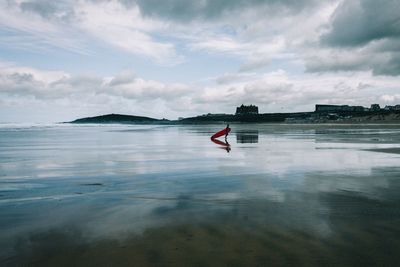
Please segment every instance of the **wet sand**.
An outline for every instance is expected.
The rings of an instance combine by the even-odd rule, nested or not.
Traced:
[[[398,207],[395,214],[385,213],[391,208],[386,204],[345,194],[327,196],[325,200],[336,203],[330,219],[334,227],[333,231],[318,233],[307,227],[307,223],[302,222],[306,217],[300,213],[313,213],[312,209],[299,210],[298,215],[304,219],[294,217],[289,221],[282,221],[279,214],[290,212],[282,205],[260,201],[256,201],[235,207],[231,211],[209,216],[200,220],[193,219],[185,223],[174,223],[147,229],[142,234],[128,234],[118,239],[105,239],[88,242],[83,233],[74,228],[56,229],[34,234],[28,238],[29,249],[19,251],[18,258],[8,258],[8,263],[18,265],[41,266],[266,266],[389,266],[399,261],[400,242],[398,238],[400,231],[400,221]],[[187,216],[186,211],[177,209],[172,216]],[[386,216],[398,218],[388,221]],[[400,203],[391,203],[392,209]],[[208,214],[203,210],[202,215]]]
[[[396,154],[400,154],[400,149],[399,147],[395,147],[393,148],[389,148],[373,149],[368,150],[371,151],[376,152],[391,153]]]
[[[0,228],[0,262],[2,266],[393,266],[400,261],[400,161],[398,154],[400,126],[376,126],[252,125],[232,125],[233,131],[229,137],[231,151],[224,150],[209,140],[209,135],[216,130],[215,126],[155,127],[122,126],[0,130]]]

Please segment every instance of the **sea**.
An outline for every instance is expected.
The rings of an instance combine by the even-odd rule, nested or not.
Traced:
[[[232,131],[227,137],[214,142],[209,138],[212,134],[224,128],[224,124],[184,125],[10,124],[0,124],[0,266],[397,266],[400,261],[400,125],[278,124],[242,124],[230,124]]]

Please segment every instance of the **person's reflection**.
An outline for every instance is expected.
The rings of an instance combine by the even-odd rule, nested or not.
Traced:
[[[229,153],[231,149],[230,145],[226,139],[225,138],[225,142],[221,141],[222,140],[214,139],[212,137],[211,141],[220,146],[221,149],[224,149]]]

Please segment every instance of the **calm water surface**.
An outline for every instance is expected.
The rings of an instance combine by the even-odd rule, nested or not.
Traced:
[[[400,125],[290,125],[240,124],[231,126],[232,132],[227,139],[231,147],[211,142],[208,136],[225,126],[221,125],[180,126],[128,125],[59,125],[37,126],[0,125],[0,266],[30,265],[35,266],[227,266],[394,266],[400,264]]]

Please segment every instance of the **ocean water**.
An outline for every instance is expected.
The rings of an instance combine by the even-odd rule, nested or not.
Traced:
[[[22,125],[0,124],[0,266],[288,266],[394,266],[400,263],[400,125],[307,125],[241,124],[231,125],[232,131],[226,141],[212,142],[209,137],[225,125],[186,125],[182,126],[154,125]]]

